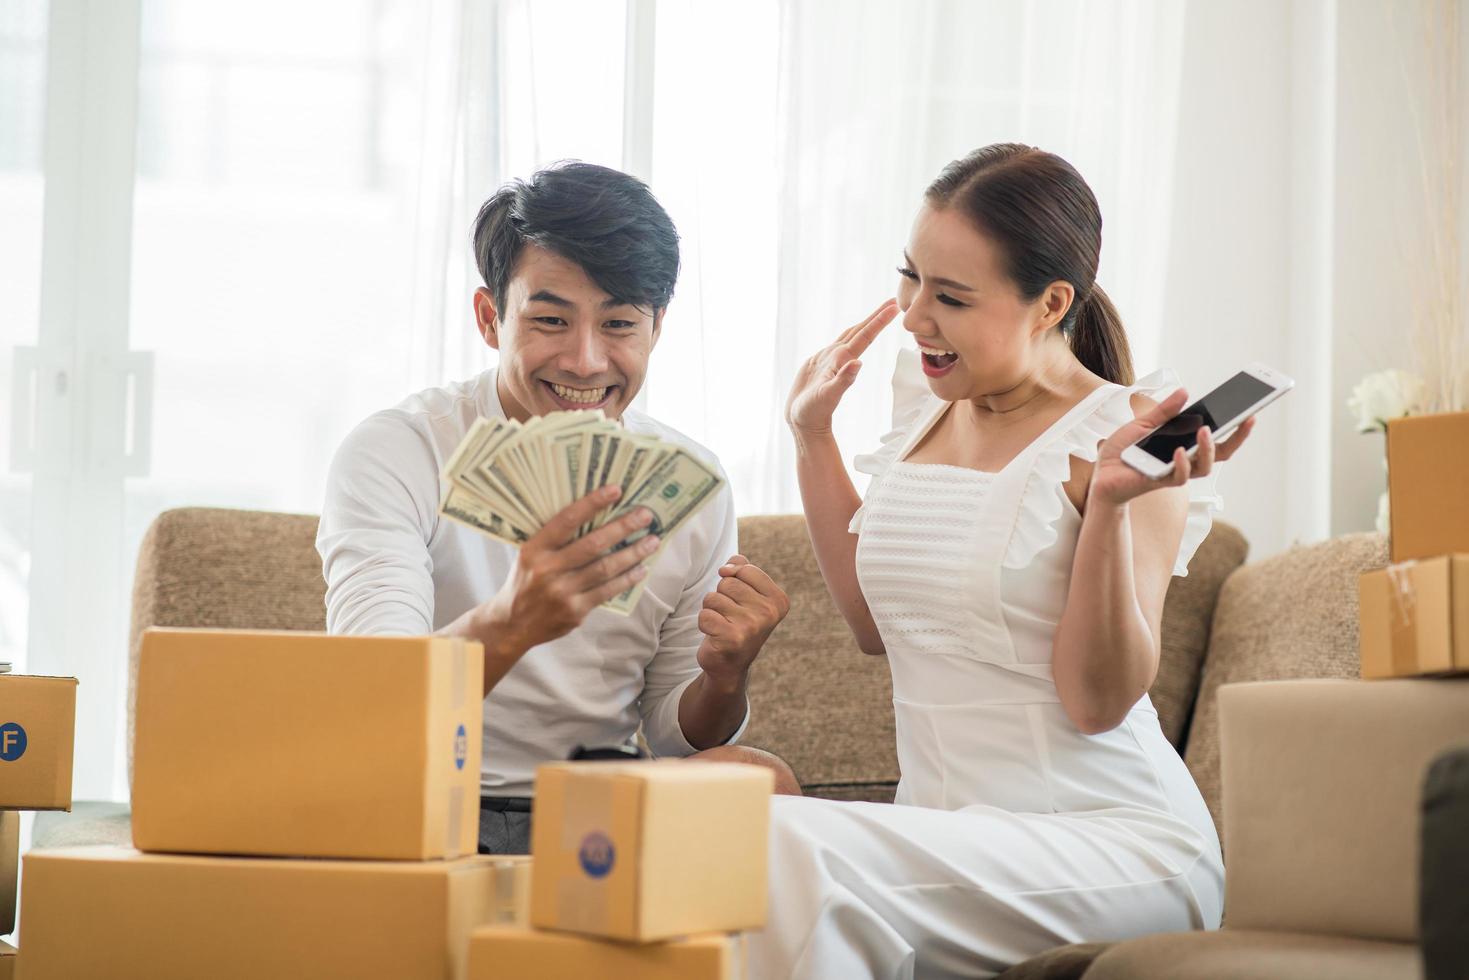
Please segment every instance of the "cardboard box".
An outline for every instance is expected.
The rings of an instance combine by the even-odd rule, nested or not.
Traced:
[[[16,948],[0,940],[0,980],[14,980],[18,957]]]
[[[533,926],[628,940],[649,941],[704,932],[727,932],[762,927],[766,918],[769,804],[774,774],[760,766],[667,760],[650,762],[585,762],[544,765],[537,770],[533,850],[531,917]]]
[[[1359,608],[1361,675],[1364,679],[1469,672],[1469,554],[1459,554],[1397,564],[1359,577]]]
[[[0,674],[0,809],[71,810],[71,797],[77,682],[75,678]]]
[[[127,848],[96,846],[30,852],[24,857],[24,980],[72,980],[91,976],[113,980],[227,980],[272,977],[432,980],[465,977],[470,933],[488,923],[493,902],[494,870],[488,858],[427,862],[325,861],[145,854]]]
[[[1393,563],[1469,551],[1469,458],[1469,411],[1405,417],[1388,421],[1386,429],[1390,520],[1390,552]]]
[[[8,935],[14,932],[16,917],[19,850],[19,814],[12,811],[0,811],[0,935]]]
[[[743,980],[746,976],[743,937],[722,934],[707,934],[678,940],[645,944],[631,944],[558,933],[499,927],[477,930],[470,939],[469,980],[681,980]]]
[[[147,851],[375,859],[430,859],[476,853],[478,832],[483,660],[480,644],[442,637],[339,637],[308,633],[150,630],[144,636],[139,667],[131,827],[135,846]]]

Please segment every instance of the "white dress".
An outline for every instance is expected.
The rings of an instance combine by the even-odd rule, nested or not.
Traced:
[[[1082,735],[1063,711],[1051,674],[1052,641],[1066,598],[1081,519],[1064,492],[1072,456],[1095,461],[1097,444],[1133,417],[1129,398],[1135,390],[1160,398],[1173,379],[1160,373],[1130,388],[1108,385],[1086,398],[998,473],[902,461],[946,407],[901,365],[895,396],[897,428],[878,453],[857,461],[874,478],[856,518],[858,578],[886,648],[892,674],[901,780],[894,805],[780,797],[772,804],[770,924],[751,937],[752,977],[844,978],[985,977],[1059,944],[1125,939],[1146,933],[1218,927],[1223,904],[1223,866],[1215,827],[1188,770],[1161,731],[1155,709],[1144,694],[1119,727],[1099,735]],[[1208,530],[1217,501],[1207,480],[1194,480],[1187,528],[1174,573],[1180,575]]]

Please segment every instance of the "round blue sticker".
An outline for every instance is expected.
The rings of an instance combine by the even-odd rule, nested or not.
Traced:
[[[612,841],[602,833],[593,831],[583,838],[578,854],[581,866],[588,875],[594,878],[604,878],[611,870],[615,862],[615,849]]]
[[[467,753],[467,733],[464,725],[460,724],[457,729],[454,742],[454,754],[456,770],[462,770],[465,764]]]
[[[11,722],[0,726],[0,761],[17,761],[26,751],[28,739],[25,730],[17,723]]]

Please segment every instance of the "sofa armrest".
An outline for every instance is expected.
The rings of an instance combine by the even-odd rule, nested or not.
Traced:
[[[1434,760],[1426,780],[1423,799],[1420,920],[1426,980],[1446,980],[1469,977],[1469,847],[1469,743],[1457,745]]]
[[[1226,685],[1219,695],[1226,876],[1226,918],[1231,928],[1292,931],[1402,941],[1418,940],[1420,810],[1425,771],[1442,749],[1469,737],[1469,679],[1459,680],[1307,680]]]

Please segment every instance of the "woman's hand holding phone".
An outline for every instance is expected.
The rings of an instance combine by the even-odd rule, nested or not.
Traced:
[[[1171,471],[1162,477],[1154,478],[1143,474],[1122,459],[1124,451],[1179,414],[1187,403],[1187,392],[1180,388],[1121,428],[1100,445],[1088,492],[1088,500],[1120,505],[1154,490],[1182,486],[1192,479],[1208,475],[1216,463],[1226,461],[1238,451],[1253,430],[1255,418],[1248,418],[1222,443],[1216,444],[1208,426],[1198,430],[1197,450],[1191,455],[1180,446],[1174,452]]]

